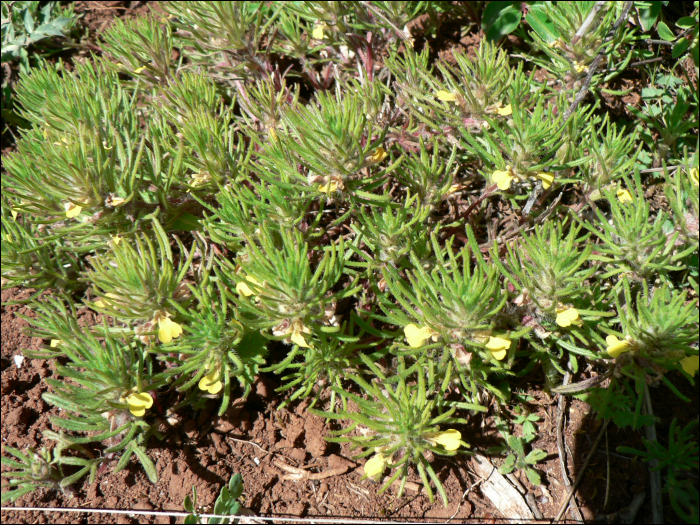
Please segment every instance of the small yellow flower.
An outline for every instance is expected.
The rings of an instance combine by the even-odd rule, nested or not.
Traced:
[[[484,112],[492,114],[494,113],[500,116],[508,116],[512,114],[512,105],[510,104],[504,106],[500,101],[486,108]]]
[[[449,102],[456,102],[457,100],[457,96],[453,93],[443,90],[439,90],[436,94],[437,98],[442,101]]]
[[[236,286],[236,292],[245,296],[246,297],[254,296],[254,292],[250,288],[245,282],[239,282]],[[257,281],[254,277],[250,276],[246,276],[246,280],[259,286],[261,283]]]
[[[574,61],[574,68],[577,73],[580,73],[587,72],[589,68],[585,65],[577,61]]]
[[[376,148],[372,153],[372,154],[366,159],[372,163],[376,163],[380,162],[385,159],[388,155],[384,148],[380,146],[380,147]]]
[[[217,371],[213,371],[206,375],[199,381],[198,385],[201,390],[209,392],[211,394],[216,394],[222,390],[223,386],[222,382],[219,380]]]
[[[580,318],[578,310],[576,308],[570,307],[572,308],[558,309],[557,310],[556,324],[562,327],[568,327],[572,325],[580,326],[584,323]]]
[[[538,172],[535,176],[541,180],[542,181],[542,185],[544,189],[549,189],[551,186],[554,179],[554,175],[552,173],[546,172]]]
[[[337,191],[339,187],[339,183],[336,181],[332,181],[328,184],[319,185],[318,190],[322,193],[333,193]]]
[[[621,354],[625,352],[629,351],[630,342],[623,340],[619,340],[615,335],[610,335],[606,337],[607,348],[607,352],[612,358],[616,358]]]
[[[699,184],[699,172],[698,168],[691,168],[688,170],[688,174],[689,178],[694,185],[698,186]]]
[[[377,453],[370,459],[364,464],[364,469],[366,476],[372,478],[381,474],[382,474],[386,467],[386,461],[383,455],[379,453]]]
[[[511,347],[511,340],[507,338],[497,337],[490,336],[488,341],[485,346],[492,354],[495,359],[500,361],[504,359],[507,354],[507,350]]]
[[[633,198],[629,191],[626,189],[619,189],[616,193],[618,199],[621,203],[632,202]]]
[[[456,450],[460,447],[461,433],[454,429],[449,429],[442,432],[434,433],[425,438],[429,442],[434,445],[442,445],[446,450],[451,451]]]
[[[111,200],[111,206],[115,206],[114,207],[124,204],[125,201],[126,203],[126,199],[121,197],[113,197]]]
[[[19,209],[15,208],[12,208],[11,211],[11,213],[13,220],[16,220],[17,217],[19,212]]]
[[[278,138],[277,132],[276,132],[275,128],[271,126],[268,130],[268,135],[271,140],[276,141]]]
[[[311,331],[308,327],[304,326],[302,322],[297,319],[293,324],[292,330],[292,334],[290,338],[291,341],[301,347],[306,348],[310,348],[310,345],[306,341],[304,337],[303,333],[311,334]]]
[[[688,356],[680,360],[681,367],[689,375],[694,377],[698,371],[700,364],[700,358],[697,354],[692,356]]]
[[[132,393],[126,398],[126,402],[128,403],[131,414],[138,417],[142,417],[145,413],[146,410],[151,408],[153,404],[153,400],[149,393]]]
[[[323,40],[325,37],[325,32],[323,31],[330,29],[329,26],[324,23],[317,22],[317,23],[312,33],[312,37],[317,40]]]
[[[114,236],[111,236],[114,245],[119,245],[119,243],[124,239],[118,235]]]
[[[142,72],[146,69],[146,66],[142,66],[134,70],[134,73],[137,74],[141,73]]]
[[[79,216],[82,210],[82,207],[69,202],[64,203],[65,214],[67,218],[73,218]]]
[[[180,337],[182,335],[183,331],[181,326],[173,321],[167,316],[162,316],[158,321],[159,329],[158,334],[159,340],[163,343],[170,343],[172,339]]]
[[[513,105],[509,104],[497,110],[497,114],[501,116],[508,116],[512,114],[512,106]]]
[[[412,323],[404,328],[405,337],[410,347],[417,348],[423,346],[427,340],[432,337],[435,341],[439,335],[439,334],[427,326],[419,327]]]
[[[54,348],[58,346],[63,343],[63,341],[59,339],[53,339],[50,341],[50,345],[53,349]]]
[[[492,175],[492,181],[497,184],[498,188],[505,191],[509,189],[512,181],[516,179],[510,166],[507,166],[505,171],[501,170],[495,170]]]

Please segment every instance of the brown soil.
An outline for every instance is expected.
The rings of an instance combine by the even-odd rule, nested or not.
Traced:
[[[61,507],[183,511],[183,499],[196,487],[201,512],[209,511],[221,488],[236,472],[241,474],[245,484],[244,505],[258,515],[277,516],[432,521],[505,523],[499,510],[480,493],[478,478],[467,455],[434,462],[434,467],[444,485],[450,503],[446,509],[438,499],[431,504],[423,491],[408,491],[398,499],[394,487],[378,496],[379,485],[362,479],[364,460],[353,461],[350,446],[327,443],[323,438],[337,426],[307,412],[305,401],[277,411],[286,395],[275,393],[276,379],[272,374],[259,377],[250,398],[236,400],[223,417],[217,417],[215,401],[203,411],[182,410],[177,425],[161,424],[167,439],[150,441],[148,452],[158,471],[159,482],[153,485],[135,462],[117,474],[101,468],[94,483],[83,481],[65,492],[42,490],[21,497],[12,506]],[[45,341],[26,336],[22,330],[29,324],[16,314],[32,315],[25,306],[2,306],[2,429],[2,443],[17,448],[51,446],[41,438],[45,429],[57,430],[48,419],[59,412],[40,397],[49,389],[42,379],[52,375],[52,366],[47,361],[26,359],[20,368],[13,359],[25,349],[35,349]],[[641,492],[648,494],[635,522],[651,523],[647,465],[614,452],[619,445],[642,448],[640,433],[610,426],[605,440],[595,453],[576,497],[585,520],[611,520]],[[533,494],[538,507],[546,519],[554,517],[565,493],[556,442],[557,399],[542,392],[542,382],[531,374],[530,382],[512,386],[534,398],[527,408],[540,417],[537,440],[531,446],[549,452],[546,460],[538,464],[544,483],[540,488],[530,484],[523,474],[517,476],[526,491]],[[590,413],[590,407],[579,400],[567,400],[564,436],[568,455],[568,477],[573,481],[587,457],[601,424]],[[655,413],[661,415],[657,430],[661,442],[666,442],[670,421],[676,416],[682,426],[698,416],[698,393],[680,375],[670,379],[693,403],[683,404],[664,386],[657,387],[652,395]],[[14,511],[2,509],[3,523],[175,523],[177,518],[99,514],[76,514]],[[116,17],[130,17],[145,13],[158,2],[85,2],[75,2],[92,37],[106,29]],[[460,428],[464,440],[480,453],[501,442],[492,417],[477,415],[468,427]],[[435,47],[442,58],[449,60],[453,44],[470,50],[480,38],[461,37],[460,31],[445,27],[444,45]],[[29,290],[11,289],[2,291],[2,303],[30,297]],[[309,479],[298,481],[289,478],[294,470],[309,473]],[[665,499],[667,522],[676,519]],[[409,481],[421,486],[419,475],[412,471]],[[85,315],[86,326],[96,323],[94,316]]]

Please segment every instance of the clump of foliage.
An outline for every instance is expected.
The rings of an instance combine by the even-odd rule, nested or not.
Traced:
[[[2,188],[2,285],[53,289],[61,299],[31,299],[30,333],[46,342],[33,356],[58,363],[44,399],[63,410],[56,423],[68,455],[12,451],[18,490],[67,484],[92,471],[98,460],[84,456],[86,443],[118,456],[117,471],[135,456],[153,481],[157,475],[146,450],[160,434],[157,418],[216,400],[222,415],[236,397],[247,397],[257,373],[280,373],[287,404],[310,396],[314,411],[342,425],[331,439],[359,446],[366,476],[383,482],[380,491],[417,473],[432,501],[435,489],[448,505],[435,457],[466,455],[472,424],[483,413],[499,416],[501,472],[523,471],[531,483],[539,485],[543,450],[528,448],[537,435],[536,416],[526,413],[512,378],[546,375],[545,389],[587,396],[599,416],[638,428],[654,420],[642,407],[652,384],[664,384],[685,400],[671,378],[693,381],[698,368],[698,140],[697,89],[684,74],[698,43],[689,44],[653,78],[664,94],[657,105],[645,91],[634,121],[620,121],[600,97],[615,95],[606,84],[635,61],[652,73],[661,69],[644,43],[658,20],[646,3],[600,5],[590,2],[533,5],[526,16],[498,17],[514,7],[492,2],[470,8],[441,2],[306,2],[283,4],[256,2],[165,2],[167,17],[118,22],[103,37],[103,54],[73,68],[45,66],[22,78],[17,96],[30,126],[4,161]],[[407,25],[423,14],[431,31],[447,18],[480,20],[487,36],[471,56],[456,49],[452,63],[436,58]],[[497,40],[516,31],[528,45],[528,61]],[[563,375],[594,370],[600,379],[560,388]],[[76,319],[83,306],[103,315],[102,324],[83,328]],[[692,489],[684,478],[678,516],[692,516]],[[234,515],[239,481],[222,502]],[[514,405],[514,420],[500,417],[506,405]],[[641,27],[626,26],[630,8]],[[697,33],[685,19],[683,38]],[[81,467],[75,474],[61,471],[66,465]]]

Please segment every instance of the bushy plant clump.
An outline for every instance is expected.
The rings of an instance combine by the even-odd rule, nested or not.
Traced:
[[[422,51],[407,24],[424,14],[425,34],[439,30],[440,20],[468,20],[458,6],[440,2],[165,2],[166,15],[116,23],[103,37],[103,54],[71,69],[42,67],[23,77],[16,94],[30,125],[2,164],[2,285],[55,290],[54,299],[32,299],[31,334],[45,339],[45,347],[31,357],[60,360],[45,399],[64,410],[53,422],[64,431],[45,436],[60,442],[60,451],[25,454],[9,448],[21,473],[2,500],[14,499],[36,486],[60,484],[65,464],[83,467],[69,481],[93,471],[103,459],[85,455],[84,443],[102,443],[105,453],[121,453],[117,471],[134,455],[154,482],[157,474],[146,450],[159,435],[154,405],[159,396],[178,400],[166,413],[216,400],[222,415],[234,397],[247,397],[256,375],[267,370],[281,375],[288,403],[311,395],[317,413],[342,423],[332,441],[350,441],[366,459],[365,476],[403,486],[414,468],[432,499],[436,489],[447,506],[447,497],[432,463],[436,457],[468,454],[470,421],[498,405],[519,405],[512,379],[544,369],[547,389],[556,389],[565,373],[589,369],[612,381],[583,393],[601,416],[638,428],[651,420],[642,403],[650,385],[662,381],[680,395],[668,378],[678,374],[693,383],[698,367],[698,90],[685,90],[672,72],[663,73],[669,98],[633,123],[617,121],[600,104],[609,80],[633,62],[649,58],[644,40],[656,21],[641,3],[632,7],[648,26],[635,28],[615,23],[625,15],[619,2],[606,4],[589,30],[578,34],[594,3],[562,3],[534,8],[517,29],[528,43],[532,61],[485,38],[472,54],[455,51],[453,63],[435,59],[427,43]],[[528,448],[537,431],[527,417],[508,419],[499,411],[506,471],[521,467],[533,483],[541,482],[535,466],[545,453]],[[662,121],[667,145],[660,158],[645,139]],[[102,324],[84,329],[75,318],[82,306],[104,315]],[[669,205],[660,207],[645,188],[652,177]],[[509,32],[485,15],[487,36]],[[685,52],[697,74],[697,39]],[[512,437],[516,425],[524,426],[526,439]],[[282,350],[282,359],[270,360],[272,347]]]

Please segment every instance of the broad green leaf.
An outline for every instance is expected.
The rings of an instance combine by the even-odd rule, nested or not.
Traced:
[[[683,55],[689,46],[689,40],[683,38],[673,47],[672,52],[672,58],[676,59]]]
[[[482,26],[486,39],[492,41],[498,41],[505,36],[509,34],[517,28],[521,19],[520,2],[492,1],[487,5],[482,17]]]
[[[698,24],[697,23],[694,17],[686,16],[688,17],[683,17],[679,19],[676,23],[676,26],[682,29],[689,29],[694,27]]]
[[[538,6],[532,6],[526,16],[526,21],[530,26],[543,40],[549,44],[557,40],[561,36],[552,20],[548,18],[544,10]]]
[[[646,32],[650,30],[656,22],[661,11],[662,3],[661,1],[651,1],[647,2],[636,2],[639,18],[643,31]]]
[[[530,468],[526,468],[525,470],[526,476],[527,474],[528,479],[533,485],[538,486],[541,484],[541,478],[538,472],[534,469]]]
[[[661,39],[671,42],[677,38],[664,22],[659,22],[657,25],[657,30],[659,35]]]

